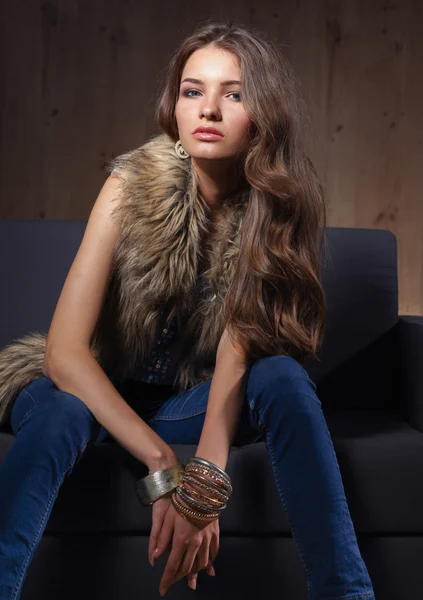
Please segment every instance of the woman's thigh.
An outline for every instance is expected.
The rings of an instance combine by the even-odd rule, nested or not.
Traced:
[[[82,430],[89,431],[89,441],[100,441],[107,436],[107,432],[96,419],[85,403],[75,395],[60,390],[50,378],[43,375],[33,380],[20,390],[14,401],[11,413],[10,423],[13,434],[17,436],[21,429],[28,421],[32,421],[32,416],[44,414],[43,421],[38,421],[57,429],[64,423],[78,420]],[[59,420],[59,415],[63,417]]]
[[[264,440],[263,429],[259,422],[264,418],[259,416],[265,409],[267,401],[271,402],[274,398],[278,398],[278,393],[281,389],[285,394],[289,389],[303,391],[307,394],[312,394],[320,402],[314,393],[316,386],[309,377],[307,371],[292,357],[285,355],[276,355],[261,358],[253,362],[249,369],[247,376],[247,384],[244,388],[244,396],[237,428],[232,442],[232,446],[239,446]],[[206,414],[212,378],[185,392],[170,396],[147,423],[169,444],[198,444],[201,434]],[[278,401],[282,410],[283,404]]]
[[[212,378],[185,392],[173,395],[164,402],[152,418],[148,419],[148,424],[167,444],[198,444],[200,439],[206,414]],[[252,415],[252,411],[245,397],[241,411],[232,445],[237,446],[254,443],[261,440],[261,434],[256,425]]]

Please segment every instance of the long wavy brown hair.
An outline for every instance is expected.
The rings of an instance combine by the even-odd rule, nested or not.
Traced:
[[[250,362],[267,355],[288,354],[302,364],[309,355],[319,360],[317,352],[323,340],[327,306],[321,279],[326,247],[326,211],[322,188],[315,169],[306,152],[310,121],[300,90],[299,82],[280,45],[256,29],[225,20],[218,22],[206,20],[183,40],[169,62],[163,87],[157,100],[155,118],[160,129],[176,142],[179,138],[175,112],[183,69],[193,51],[207,46],[231,51],[238,59],[241,73],[241,96],[244,107],[252,122],[252,140],[243,163],[245,177],[250,187],[248,202],[242,224],[237,274],[226,294],[224,304],[226,326],[232,342],[240,345]]]

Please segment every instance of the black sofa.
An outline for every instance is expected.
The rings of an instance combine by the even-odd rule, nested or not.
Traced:
[[[398,316],[397,247],[395,235],[386,230],[334,227],[327,230],[329,252],[323,280],[328,303],[328,318],[321,362],[311,361],[305,366],[316,384],[334,444],[359,545],[373,583],[377,600],[422,600],[423,580],[420,576],[423,558],[423,316]],[[43,537],[29,567],[21,600],[89,600],[130,600],[160,597],[158,590],[166,559],[163,555],[152,569],[147,557],[152,510],[141,506],[134,490],[135,476],[119,458],[118,444],[105,442],[91,446],[62,486]],[[303,567],[274,484],[264,442],[232,448],[227,467],[235,488],[227,509],[220,519],[221,538],[215,579],[200,571],[196,592],[189,589],[185,578],[170,588],[166,597],[234,600],[256,597],[272,599],[307,600],[307,589]],[[0,220],[0,320],[0,347],[32,330],[47,331],[59,293],[83,235],[87,221],[5,220]],[[5,458],[14,438],[6,423],[0,433],[0,465]],[[196,446],[178,445],[173,446],[183,463],[195,453]],[[252,485],[261,492],[249,494]]]

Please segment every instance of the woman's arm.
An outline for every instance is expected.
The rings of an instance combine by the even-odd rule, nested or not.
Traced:
[[[218,348],[216,359],[216,364],[211,385],[205,419],[200,439],[195,455],[210,461],[225,470],[231,446],[237,427],[244,399],[248,368],[243,354],[239,347],[231,344],[226,328]]]
[[[69,348],[61,353],[56,359],[53,372],[47,375],[56,385],[60,390],[73,394],[83,401],[89,408],[98,422],[105,427],[113,438],[139,461],[148,467],[151,472],[179,463],[177,456],[173,450],[129,405],[117,390],[94,357],[89,349],[81,346],[77,348]]]
[[[52,320],[47,338],[43,369],[43,374],[52,380],[60,390],[73,394],[86,404],[96,418],[122,446],[152,470],[177,463],[175,452],[138,415],[124,400],[93,356],[90,349],[90,340],[106,295],[113,263],[114,252],[121,228],[121,214],[116,219],[114,210],[122,205],[121,182],[118,176],[110,175],[104,184],[91,211],[83,239],[64,283]]]

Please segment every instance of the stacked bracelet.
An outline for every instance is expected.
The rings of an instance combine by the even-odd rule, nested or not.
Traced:
[[[185,518],[196,524],[210,522],[218,518],[225,508],[232,491],[231,481],[227,473],[211,462],[198,457],[191,457],[186,466],[180,463],[160,470],[150,474],[136,482],[136,491],[142,506],[149,506],[172,490],[172,503],[176,510]],[[179,501],[181,500],[191,508],[186,507]]]
[[[230,479],[226,472],[216,465],[205,459],[197,457],[192,457],[187,463],[182,479],[182,483],[177,486],[171,498],[174,507],[183,517],[195,523],[207,523],[217,519],[225,508],[228,500],[232,492],[232,487]],[[179,500],[183,500],[190,508],[183,505]],[[197,490],[200,488],[201,492]]]

